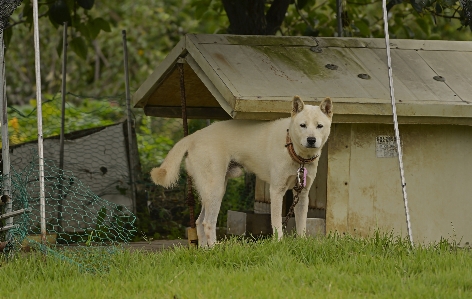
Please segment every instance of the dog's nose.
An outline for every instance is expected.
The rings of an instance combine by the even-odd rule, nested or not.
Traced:
[[[308,145],[312,146],[315,145],[316,141],[316,138],[314,137],[308,137],[307,140]]]

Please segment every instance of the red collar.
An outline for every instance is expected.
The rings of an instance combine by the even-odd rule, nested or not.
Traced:
[[[289,131],[287,128],[286,143],[285,147],[286,147],[288,151],[290,156],[291,156],[292,160],[301,165],[303,164],[307,164],[311,163],[319,157],[319,155],[316,155],[310,158],[306,159],[301,157],[297,155],[294,149],[293,144],[291,141],[290,134],[289,136]]]

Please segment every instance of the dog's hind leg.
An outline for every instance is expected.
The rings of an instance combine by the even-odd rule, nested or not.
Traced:
[[[203,222],[205,215],[205,208],[203,204],[202,207],[202,208],[199,216],[196,221],[196,225],[197,233],[198,238],[199,246],[202,246],[202,244],[207,244],[207,239],[204,231]]]
[[[215,244],[216,240],[216,231],[217,219],[219,212],[223,196],[225,191],[224,184],[224,178],[221,178],[221,181],[216,184],[209,184],[205,187],[203,191],[200,191],[200,195],[202,199],[202,205],[204,212],[203,219],[198,218],[200,219],[203,230],[202,237],[201,236],[202,242],[198,242],[200,243],[202,248],[207,246],[211,247]]]
[[[217,156],[209,161],[206,154],[201,156],[197,153],[193,155],[188,155],[186,162],[187,171],[192,177],[202,202],[202,211],[197,221],[197,233],[199,237],[199,247],[213,246],[216,241],[216,229],[217,219],[225,189],[226,179],[226,172],[229,161],[219,161]]]
[[[205,232],[204,223],[203,225],[206,215],[205,210],[205,206],[203,203],[203,199],[202,201],[202,210],[200,213],[196,222],[197,229],[198,241],[199,244],[204,244],[201,246],[205,247],[207,244],[211,246],[208,242],[209,238]],[[224,190],[226,190],[226,186],[228,185],[228,175],[227,173],[224,186]],[[218,216],[220,208],[218,207],[216,211],[216,217],[218,220]],[[221,195],[220,206],[224,195],[224,191],[223,192],[223,195]],[[216,240],[216,229],[215,231],[215,242]],[[215,230],[216,228],[216,221],[215,223]]]

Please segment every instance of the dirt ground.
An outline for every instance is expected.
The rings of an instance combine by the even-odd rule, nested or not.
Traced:
[[[157,251],[166,249],[170,249],[174,247],[175,246],[183,246],[187,247],[188,245],[188,240],[184,239],[180,239],[176,240],[155,240],[148,242],[143,241],[141,242],[131,242],[126,245],[125,244],[125,248],[129,248],[131,250],[154,251]]]

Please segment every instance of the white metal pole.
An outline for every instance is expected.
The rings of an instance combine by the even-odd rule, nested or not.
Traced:
[[[33,0],[33,18],[34,40],[35,62],[36,86],[37,114],[38,143],[38,154],[39,168],[40,208],[40,216],[41,238],[42,243],[46,243],[46,230],[45,207],[45,196],[44,173],[43,139],[42,120],[42,107],[41,84],[40,59],[39,37],[38,14],[38,0]]]
[[[406,217],[406,221],[409,239],[412,246],[414,245],[411,225],[406,188],[406,183],[404,173],[403,161],[402,156],[402,150],[399,130],[397,116],[393,82],[393,76],[391,62],[391,55],[389,38],[388,23],[388,16],[386,6],[386,0],[383,0],[383,14],[384,24],[385,38],[387,58],[388,72],[390,92],[391,101],[393,116],[395,134],[398,152],[398,156],[400,172],[402,191],[404,201],[404,205]]]

